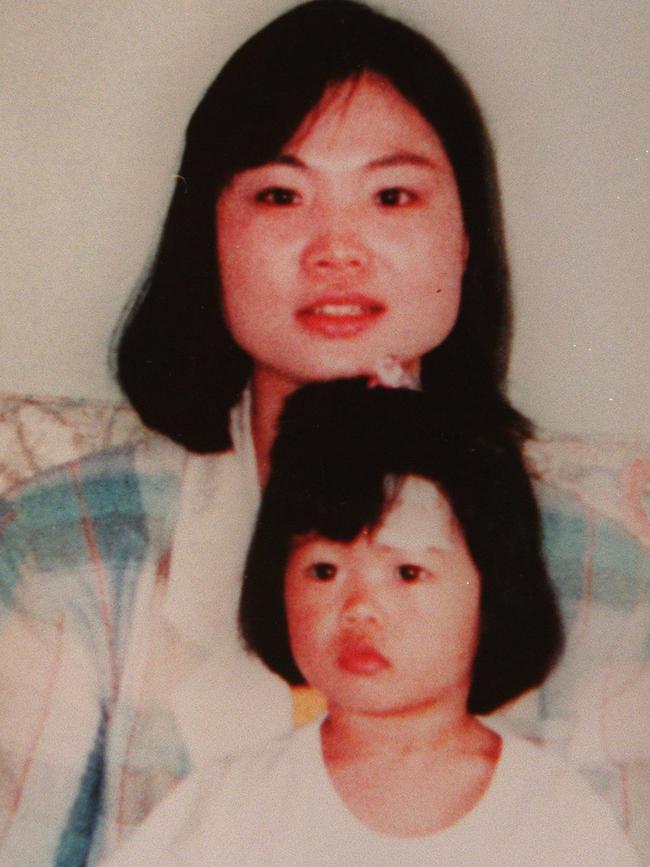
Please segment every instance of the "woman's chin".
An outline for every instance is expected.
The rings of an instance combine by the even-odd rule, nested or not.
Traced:
[[[296,389],[313,382],[328,382],[343,379],[350,379],[360,377],[366,377],[370,378],[374,375],[372,365],[365,363],[344,363],[340,361],[334,364],[308,364],[294,367],[282,366],[274,367],[262,364],[255,364],[253,378],[253,388],[258,389],[263,389],[271,387],[275,390],[280,390],[288,394]]]

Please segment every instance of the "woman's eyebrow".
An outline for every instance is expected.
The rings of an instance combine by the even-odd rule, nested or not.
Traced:
[[[435,170],[440,167],[437,163],[428,157],[417,153],[399,151],[370,161],[366,167],[371,169],[395,166],[408,165],[424,166]]]
[[[437,162],[426,156],[413,152],[399,151],[369,161],[363,168],[370,169],[406,165],[422,166],[436,170],[441,167]],[[268,161],[267,165],[286,165],[303,169],[309,169],[308,165],[295,155],[288,153],[283,153]]]

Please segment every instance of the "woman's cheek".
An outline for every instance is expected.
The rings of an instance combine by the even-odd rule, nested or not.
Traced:
[[[267,288],[278,284],[287,290],[287,281],[294,279],[299,264],[301,251],[308,242],[307,228],[303,216],[290,214],[284,216],[258,217],[244,226],[237,239],[237,245],[231,257],[236,260],[240,273],[246,275],[247,279],[264,283]]]

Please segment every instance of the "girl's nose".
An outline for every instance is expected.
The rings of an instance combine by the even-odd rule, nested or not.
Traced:
[[[361,590],[354,590],[346,599],[343,606],[341,614],[341,619],[344,626],[356,626],[371,623],[379,623],[381,619],[381,612],[380,608],[372,594]]]
[[[319,278],[326,278],[346,275],[351,276],[363,275],[369,267],[371,258],[370,252],[367,247],[351,228],[334,228],[323,233],[314,238],[304,251],[302,258],[302,265],[306,272],[312,276]]]

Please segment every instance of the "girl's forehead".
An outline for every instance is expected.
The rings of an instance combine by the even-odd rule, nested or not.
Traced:
[[[459,530],[454,514],[445,494],[435,483],[421,476],[409,475],[405,476],[387,476],[385,480],[385,497],[386,505],[380,520],[375,526],[363,529],[357,537],[350,541],[337,541],[321,535],[316,530],[294,535],[291,539],[289,550],[293,552],[316,545],[340,549],[341,553],[360,544],[386,548],[392,548],[424,553],[432,548],[449,552],[457,546]]]
[[[390,547],[424,551],[430,548],[449,550],[453,547],[453,514],[446,497],[432,481],[419,476],[410,475],[405,477],[388,477],[386,482],[388,505],[378,526],[372,534],[372,540],[377,544]]]

